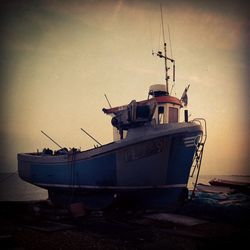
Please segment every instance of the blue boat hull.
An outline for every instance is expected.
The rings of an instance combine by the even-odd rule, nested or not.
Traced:
[[[102,209],[116,203],[122,203],[130,204],[135,207],[140,207],[156,209],[169,208],[171,209],[177,207],[186,198],[187,190],[187,184],[192,163],[195,151],[195,141],[202,132],[200,128],[196,126],[186,131],[186,130],[159,136],[137,140],[128,143],[112,144],[91,151],[72,154],[58,157],[52,156],[39,156],[23,154],[18,154],[19,174],[22,179],[40,187],[45,188],[49,191],[49,198],[55,203],[67,206],[73,203],[82,202],[86,208],[93,209]]]

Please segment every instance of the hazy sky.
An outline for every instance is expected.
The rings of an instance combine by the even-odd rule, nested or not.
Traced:
[[[204,117],[208,125],[208,139],[205,151],[202,173],[209,174],[250,174],[249,159],[249,75],[249,7],[244,1],[100,1],[56,1],[1,1],[1,46],[0,50],[1,76],[1,123],[0,127],[1,143],[1,171],[15,171],[17,167],[16,154],[22,152],[41,150],[45,147],[56,148],[39,130],[44,130],[61,145],[86,149],[92,147],[94,143],[80,131],[81,126],[103,143],[112,141],[112,129],[109,116],[102,113],[101,109],[108,106],[103,93],[107,94],[113,106],[129,103],[132,99],[141,100],[147,98],[148,87],[152,84],[164,83],[163,61],[151,55],[152,50],[162,49],[162,36],[160,26],[160,2],[162,3],[165,27],[169,25],[173,56],[176,61],[176,84],[172,94],[180,97],[185,87],[190,83],[189,96],[189,106],[191,118]],[[171,51],[168,46],[169,56]]]

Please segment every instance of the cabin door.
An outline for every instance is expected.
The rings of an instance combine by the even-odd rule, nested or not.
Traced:
[[[169,123],[179,122],[178,121],[178,109],[177,108],[169,107]]]

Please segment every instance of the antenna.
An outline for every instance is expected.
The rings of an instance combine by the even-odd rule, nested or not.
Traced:
[[[170,78],[168,74],[168,70],[171,68],[168,68],[167,63],[168,60],[172,62],[170,63],[173,63],[173,81],[175,81],[175,60],[174,60],[171,58],[167,57],[167,45],[165,39],[164,24],[163,20],[162,5],[160,5],[161,15],[161,23],[163,36],[164,50],[164,56],[162,52],[163,51],[158,51],[157,54],[158,57],[163,58],[164,58],[165,66],[165,74],[166,88],[166,92],[168,96],[169,94],[168,81]]]
[[[162,5],[160,5],[161,12],[161,16],[162,28],[163,40],[165,46],[165,36],[164,27],[163,18],[162,9]]]
[[[168,24],[168,33],[169,41],[171,56],[172,59],[173,57],[172,46],[171,42],[170,29]]]
[[[165,75],[166,85],[166,89],[167,95],[169,94],[168,87],[168,81],[169,77],[168,74],[167,59],[167,51],[165,38],[164,25],[163,18],[162,9],[162,5],[160,5],[161,13],[162,29],[163,36],[164,48],[164,53],[165,69]]]
[[[170,94],[170,96],[175,85],[175,60],[172,61],[173,65],[173,83],[171,89]],[[172,44],[171,42],[170,29],[168,24],[168,32],[169,42],[170,48],[171,58],[173,58]]]

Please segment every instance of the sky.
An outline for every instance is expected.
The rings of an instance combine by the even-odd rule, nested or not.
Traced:
[[[249,156],[249,82],[249,26],[249,5],[242,1],[163,1],[83,1],[79,0],[65,1],[33,1],[1,1],[1,31],[0,64],[1,79],[0,90],[1,103],[0,130],[1,141],[0,146],[0,172],[17,171],[17,152],[33,152],[47,147],[58,148],[39,131],[43,130],[62,146],[86,149],[93,147],[95,143],[80,130],[81,126],[103,144],[112,141],[112,128],[109,117],[101,111],[103,107],[109,107],[103,94],[107,95],[112,106],[128,104],[132,99],[141,100],[146,99],[149,86],[153,84],[164,84],[164,62],[151,54],[163,49],[160,14],[160,2],[162,5],[168,54],[176,60],[176,82],[171,94],[179,98],[186,86],[190,84],[188,95],[190,119],[201,117],[206,118],[208,129],[208,137],[205,149],[201,174],[225,174],[250,175]]]

